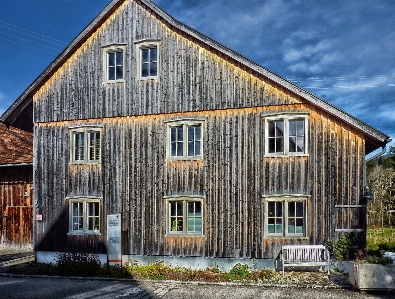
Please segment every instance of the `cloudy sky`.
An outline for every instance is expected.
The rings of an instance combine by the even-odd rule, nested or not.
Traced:
[[[256,62],[268,69],[306,89],[395,139],[395,1],[390,0],[224,0],[153,0],[156,4],[176,19]],[[110,1],[106,0],[0,0],[0,115],[84,28],[90,23]]]

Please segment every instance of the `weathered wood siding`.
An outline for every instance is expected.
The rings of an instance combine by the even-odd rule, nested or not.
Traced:
[[[40,250],[60,251],[92,247],[92,237],[87,237],[86,243],[79,237],[67,237],[68,222],[66,198],[74,196],[96,196],[102,198],[102,235],[97,243],[106,239],[106,214],[122,213],[123,254],[176,255],[226,257],[272,258],[277,256],[283,243],[300,243],[319,244],[336,237],[335,205],[359,202],[363,185],[365,146],[363,137],[335,116],[324,113],[286,90],[217,53],[186,36],[176,32],[154,14],[133,1],[127,1],[104,22],[34,95],[35,145],[35,185],[38,196],[37,211],[43,214],[44,221],[36,225],[36,241]],[[303,194],[308,196],[308,236],[301,239],[269,239],[264,236],[264,202],[262,196],[273,194]],[[296,112],[309,113],[309,155],[305,157],[265,157],[265,116],[275,113],[292,113]],[[204,195],[204,237],[170,237],[165,235],[165,206],[164,195]],[[204,120],[204,161],[166,161],[166,120],[194,117]],[[94,123],[103,127],[102,163],[97,165],[69,165],[69,127]],[[138,80],[135,42],[143,39],[159,39],[159,80]],[[103,84],[102,47],[115,43],[126,43],[125,83]],[[101,244],[94,249],[100,253],[106,250]]]
[[[32,166],[12,166],[8,167],[0,167],[0,247],[32,247],[33,239],[33,209],[32,205],[33,201],[32,179]],[[25,190],[29,194],[28,198],[24,196]]]
[[[246,68],[241,68],[231,60],[226,60],[206,47],[198,44],[168,27],[165,23],[133,1],[127,1],[113,15],[110,19],[101,26],[60,68],[34,96],[34,122],[45,122],[136,115],[171,113],[272,105],[294,103],[299,102],[280,87],[273,86],[252,74]],[[137,55],[135,42],[144,39],[159,39],[159,80],[137,80]],[[115,43],[127,43],[125,57],[125,83],[103,84],[103,58],[102,47]]]
[[[330,116],[318,114],[312,107],[301,105],[277,106],[186,113],[182,114],[126,117],[91,120],[86,124],[99,124],[103,126],[102,163],[97,165],[69,165],[68,127],[77,123],[71,122],[41,124],[36,127],[36,133],[42,141],[37,149],[37,163],[42,166],[36,170],[36,188],[41,197],[39,209],[44,215],[45,222],[37,225],[38,235],[46,236],[45,229],[67,234],[68,218],[61,215],[68,211],[66,198],[73,196],[97,196],[103,198],[102,231],[101,240],[105,240],[106,229],[104,225],[107,214],[122,213],[124,252],[129,254],[172,255],[267,258],[276,257],[283,243],[296,242],[320,244],[335,237],[336,220],[334,206],[339,203],[347,204],[358,202],[361,195],[363,175],[363,139],[351,131],[331,121]],[[264,157],[264,118],[267,113],[303,111],[310,109],[309,157]],[[312,196],[308,202],[308,237],[303,239],[264,239],[264,204],[262,196],[271,194],[303,194]],[[166,237],[165,224],[165,206],[163,197],[171,195],[204,195],[204,237]],[[166,161],[166,121],[179,118],[204,118],[204,161]],[[52,251],[55,243],[51,240],[44,248]],[[57,223],[52,227],[47,225]]]

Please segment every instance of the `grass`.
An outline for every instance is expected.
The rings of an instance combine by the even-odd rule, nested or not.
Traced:
[[[367,230],[367,242],[370,243],[378,243],[391,242],[395,242],[395,228],[381,227],[369,227]]]

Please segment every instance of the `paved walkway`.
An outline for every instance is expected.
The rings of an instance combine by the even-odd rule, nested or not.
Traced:
[[[0,247],[0,273],[3,267],[3,270],[5,267],[12,266],[28,262],[36,260],[35,259],[34,252],[32,249],[20,248],[6,248]]]

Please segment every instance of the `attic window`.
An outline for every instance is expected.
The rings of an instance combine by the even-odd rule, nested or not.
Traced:
[[[159,72],[159,41],[155,40],[147,40],[141,41],[136,43],[137,50],[136,53],[138,53],[138,72],[139,72],[137,77],[141,79],[157,79]]]
[[[124,60],[125,49],[125,45],[113,45],[103,48],[103,78],[105,83],[116,82],[124,82],[124,66],[125,58]]]

